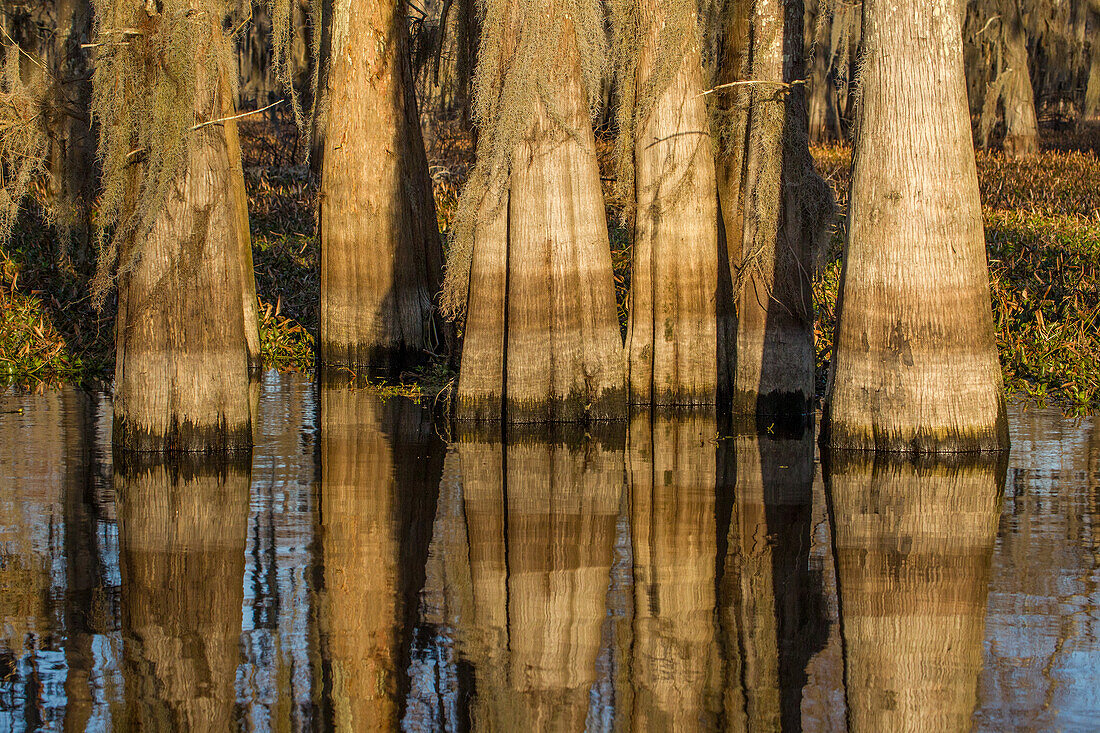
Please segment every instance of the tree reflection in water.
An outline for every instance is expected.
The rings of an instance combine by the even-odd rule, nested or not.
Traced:
[[[235,676],[240,654],[241,612],[250,472],[250,463],[219,462],[199,453],[165,462],[163,458],[139,456],[116,457],[115,484],[119,533],[119,550],[123,595],[121,610],[125,704],[115,722],[118,729],[159,731],[182,730],[228,730],[235,726]]]
[[[996,535],[1005,470],[1003,455],[928,459],[911,462],[874,454],[838,454],[826,462],[825,475],[833,519],[850,731],[970,731],[981,667],[990,564]]]

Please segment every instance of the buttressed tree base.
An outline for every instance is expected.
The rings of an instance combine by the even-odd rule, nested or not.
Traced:
[[[866,0],[864,7],[864,61],[861,73],[861,98],[850,195],[849,224],[839,296],[833,367],[824,413],[823,440],[831,447],[920,453],[1006,450],[1008,441],[1002,382],[994,336],[978,185],[964,81],[959,7],[955,0],[889,5],[882,0]]]

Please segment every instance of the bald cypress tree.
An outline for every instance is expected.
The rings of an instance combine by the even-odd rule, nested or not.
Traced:
[[[714,405],[717,398],[717,320],[718,254],[714,159],[707,114],[696,2],[681,0],[617,0],[611,3],[619,87],[619,182],[623,197],[634,204],[634,235],[627,347],[628,383],[631,403],[650,405]]]
[[[321,44],[322,62],[317,116],[323,133],[320,213],[321,279],[319,362],[324,366],[391,374],[424,358],[426,352],[440,349],[443,339],[432,312],[442,273],[442,256],[434,203],[420,128],[408,50],[405,0],[364,0],[352,3],[324,3]]]
[[[889,4],[880,0],[864,0],[861,100],[851,179],[848,230],[839,295],[832,370],[826,400],[823,429],[825,442],[834,447],[914,452],[972,451],[1006,449],[1008,440],[1001,375],[994,336],[977,176],[963,74],[960,8],[955,0]]]
[[[484,0],[478,7],[485,17],[475,82],[478,134],[477,161],[461,200],[448,258],[443,305],[452,316],[464,316],[464,339],[457,395],[457,414],[460,419],[542,422],[616,417],[624,415],[622,343],[617,320],[608,237],[590,114],[602,87],[605,43],[598,4],[590,0]]]
[[[245,262],[243,191],[235,129],[231,120],[235,95],[235,68],[231,43],[222,27],[228,8],[224,0],[203,0],[200,4],[175,0],[147,3],[136,0],[95,0],[97,57],[93,84],[93,111],[100,128],[99,156],[103,167],[98,294],[103,298],[117,272],[118,300],[114,447],[125,450],[198,450],[247,448],[252,444],[248,400],[249,359],[244,308],[249,261]]]

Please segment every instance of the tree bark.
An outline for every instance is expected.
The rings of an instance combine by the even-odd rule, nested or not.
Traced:
[[[1100,11],[1092,10],[1089,14],[1090,26],[1093,30],[1093,39],[1090,45],[1090,63],[1081,121],[1085,125],[1095,126],[1100,125],[1100,38],[1096,38],[1100,30]]]
[[[1004,467],[990,457],[979,463],[901,462],[850,455],[835,458],[824,467],[826,490],[831,500],[841,624],[844,645],[846,699],[851,730],[940,731],[969,730],[977,701],[978,677],[982,667],[984,628],[991,563],[999,518],[999,500],[1004,484]]]
[[[248,398],[248,354],[242,302],[243,285],[240,208],[233,189],[233,171],[240,168],[225,127],[211,123],[191,132],[186,171],[178,177],[151,229],[135,246],[140,254],[133,266],[119,274],[114,447],[123,450],[156,451],[238,450],[252,446]],[[203,122],[229,108],[233,100],[224,100],[224,80],[211,89],[199,84],[194,101],[197,120]],[[196,42],[196,63],[205,56],[204,43],[221,42],[221,24],[211,23],[209,39]]]
[[[403,368],[420,363],[444,342],[434,315],[433,298],[440,286],[442,255],[435,209],[417,113],[413,78],[408,55],[407,24],[404,0],[367,0],[331,3],[324,41],[327,59],[321,93],[325,119],[320,206],[321,266],[319,357],[320,366],[395,377]]]
[[[977,177],[963,75],[960,15],[956,0],[888,7],[882,0],[868,0],[864,3],[862,97],[853,164],[847,237],[839,296],[833,363],[823,422],[823,439],[828,446],[922,453],[1005,449],[1009,445],[1002,382],[994,338]]]
[[[323,704],[335,726],[342,730],[397,730],[409,686],[407,673],[419,594],[424,585],[427,555],[442,465],[443,446],[436,443],[427,410],[404,399],[385,401],[363,390],[322,387],[320,398],[320,435],[321,491],[319,513],[322,582],[316,604],[325,678],[320,685],[326,698]]]
[[[544,50],[555,61],[550,103],[557,114],[553,120],[541,102],[526,111],[526,132],[511,156],[511,173],[502,202],[484,202],[474,236],[465,335],[457,396],[457,418],[468,420],[503,420],[514,423],[574,421],[622,417],[625,412],[622,351],[603,198],[572,20],[564,15],[558,21],[566,26],[561,47]],[[512,6],[515,16],[523,16],[517,4]],[[523,33],[519,20],[512,32]]]
[[[727,388],[734,413],[764,416],[800,416],[810,413],[814,396],[813,303],[812,292],[813,248],[820,243],[832,214],[831,192],[815,171],[808,150],[806,95],[803,85],[786,86],[805,77],[802,4],[762,0],[753,5],[750,26],[749,100],[745,149],[718,164],[728,170],[740,160],[744,168],[739,180],[729,173],[720,189],[735,310],[732,367]],[[733,201],[740,199],[740,210],[733,211]],[[731,190],[735,180],[740,191]]]
[[[239,662],[250,472],[249,464],[215,463],[193,455],[170,464],[137,455],[115,463],[118,522],[119,561],[122,581],[121,627],[126,695],[125,718],[117,722],[119,728],[134,730],[231,730],[237,721],[235,680]]]
[[[1005,47],[1006,78],[1001,89],[1006,129],[1003,147],[1006,155],[1017,158],[1033,155],[1038,152],[1038,127],[1033,87],[1031,82],[1027,36],[1021,14],[1020,0],[1005,0],[1001,25],[1003,42]]]
[[[717,322],[718,256],[714,156],[705,101],[702,62],[697,41],[689,42],[682,62],[666,88],[657,90],[652,110],[642,109],[645,119],[638,119],[634,144],[636,215],[627,344],[630,402],[642,405],[713,405],[717,402],[718,350]],[[661,28],[670,20],[665,15],[675,11],[659,0],[638,0],[642,38],[634,82],[636,98],[645,99],[658,79]]]

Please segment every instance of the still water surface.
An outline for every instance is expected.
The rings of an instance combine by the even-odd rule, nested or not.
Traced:
[[[1100,728],[1100,423],[1038,409],[1011,413],[1013,451],[1004,462],[901,463],[816,459],[812,436],[725,435],[712,417],[644,418],[594,432],[441,435],[419,407],[346,389],[319,390],[297,377],[270,373],[261,386],[252,465],[190,463],[111,466],[109,400],[71,390],[39,396],[0,395],[0,731],[16,730],[625,730],[1090,730]]]

